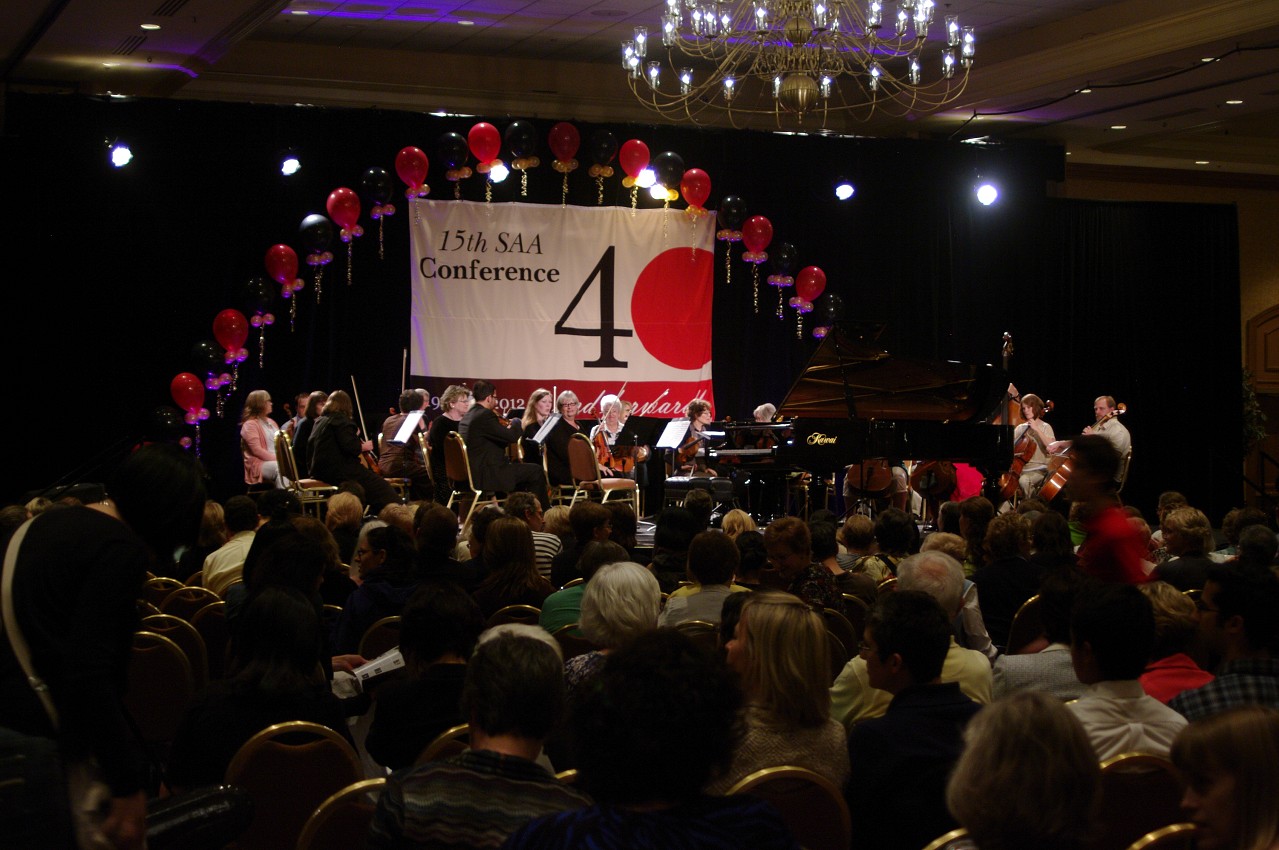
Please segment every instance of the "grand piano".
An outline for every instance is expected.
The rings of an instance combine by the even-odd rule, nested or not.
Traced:
[[[778,465],[822,473],[842,471],[847,465],[877,458],[958,461],[977,467],[990,482],[1012,464],[1012,427],[989,423],[1006,398],[1008,382],[1005,371],[997,367],[895,357],[865,341],[877,339],[876,329],[842,322],[832,328],[788,392],[778,410],[778,444],[771,449],[718,449],[712,455],[738,458],[743,464],[765,458]],[[759,430],[759,424],[739,426]]]

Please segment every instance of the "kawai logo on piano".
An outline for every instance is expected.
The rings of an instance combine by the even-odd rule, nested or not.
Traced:
[[[835,445],[838,440],[838,436],[829,436],[823,433],[816,432],[807,436],[807,444],[811,446],[826,446]]]

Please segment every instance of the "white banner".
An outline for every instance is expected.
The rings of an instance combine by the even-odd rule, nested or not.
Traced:
[[[530,391],[539,386],[576,391],[588,417],[598,396],[623,389],[639,415],[677,416],[691,398],[711,399],[711,330],[714,215],[688,217],[683,211],[420,200],[414,202],[411,370],[415,377],[471,383],[480,377],[496,383],[503,409],[522,407]]]

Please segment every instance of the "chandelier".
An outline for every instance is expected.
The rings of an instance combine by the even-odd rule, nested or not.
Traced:
[[[808,114],[819,114],[824,125],[828,113],[848,113],[866,120],[877,110],[894,115],[935,111],[962,94],[976,53],[973,27],[961,26],[956,16],[945,16],[939,51],[929,59],[924,55],[935,6],[934,0],[901,0],[894,12],[884,0],[868,0],[862,5],[846,0],[668,0],[661,22],[661,47],[667,51],[667,66],[650,56],[648,27],[635,27],[633,39],[622,43],[622,62],[631,90],[643,105],[668,118],[698,121],[708,109],[713,114],[775,115],[780,127],[783,117],[793,116],[800,124]]]

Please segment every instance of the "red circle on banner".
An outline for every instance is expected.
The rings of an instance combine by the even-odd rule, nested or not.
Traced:
[[[631,317],[635,332],[645,350],[664,365],[681,370],[698,369],[711,359],[712,270],[713,254],[704,250],[684,247],[664,251],[649,262],[637,278],[631,301]]]

